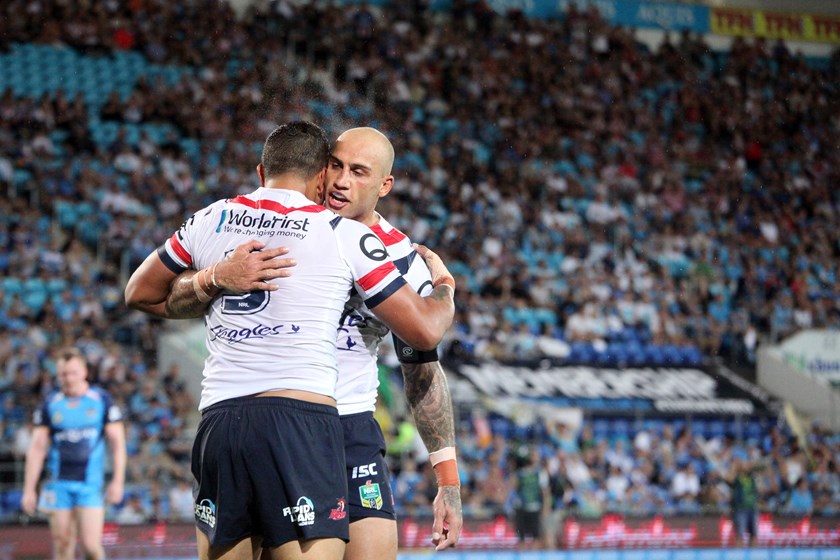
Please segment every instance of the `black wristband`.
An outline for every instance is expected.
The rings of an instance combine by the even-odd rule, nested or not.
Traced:
[[[393,342],[397,357],[400,363],[413,364],[426,363],[435,362],[439,360],[438,354],[436,349],[431,351],[419,351],[409,346],[397,336],[392,333]]]

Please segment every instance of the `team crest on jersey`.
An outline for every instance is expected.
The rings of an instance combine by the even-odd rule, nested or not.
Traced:
[[[361,502],[363,507],[379,510],[383,507],[383,501],[380,489],[380,485],[369,480],[364,486],[359,487]]]
[[[54,425],[59,423],[63,420],[63,416],[61,413],[57,412],[51,416],[51,421]]]
[[[41,500],[45,507],[50,507],[50,508],[55,506],[57,502],[56,491],[49,489],[43,490]]]
[[[334,520],[340,520],[345,518],[347,513],[346,510],[346,503],[343,497],[342,499],[338,499],[337,507],[330,511],[329,519]]]

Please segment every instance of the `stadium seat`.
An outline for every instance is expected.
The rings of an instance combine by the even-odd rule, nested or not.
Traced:
[[[59,294],[64,291],[67,285],[67,281],[61,277],[54,277],[47,280],[46,287],[48,294],[53,295]]]
[[[697,367],[703,365],[703,355],[699,348],[692,346],[682,347],[682,363],[685,365]]]
[[[21,294],[23,290],[23,283],[20,278],[13,276],[8,276],[2,279],[2,288],[5,294],[6,298]]]
[[[645,359],[648,365],[660,367],[666,365],[666,357],[662,348],[658,345],[650,344],[645,347]]]
[[[642,422],[642,428],[646,430],[655,436],[661,435],[662,434],[665,423],[662,419],[656,418],[645,418]]]
[[[23,494],[22,489],[13,489],[15,488],[4,491],[0,497],[0,506],[1,504],[5,515],[14,514],[21,512],[20,504]]]
[[[593,436],[597,439],[607,439],[610,435],[610,423],[608,420],[599,418],[592,421]]]
[[[624,346],[627,356],[627,365],[636,367],[644,365],[646,361],[646,352],[642,345],[637,340],[625,342]]]
[[[692,433],[696,436],[701,436],[705,438],[709,438],[708,421],[704,418],[698,417],[692,419],[691,424]]]
[[[40,279],[30,279],[33,280],[24,282],[24,291],[21,295],[21,300],[24,305],[36,313],[40,311],[48,300],[49,295],[45,285]]]
[[[727,426],[723,419],[714,419],[708,423],[706,431],[707,437],[712,438],[721,438],[726,435],[727,431]]]
[[[579,342],[573,342],[570,346],[570,353],[568,358],[568,362],[580,364],[595,364],[597,357],[597,353],[591,344]]]
[[[748,439],[759,440],[765,435],[766,431],[760,422],[755,420],[750,420],[752,421],[747,422],[745,428],[745,437]]]
[[[664,365],[670,367],[682,366],[682,354],[677,346],[673,345],[662,345],[661,349],[664,361]]]
[[[506,438],[510,438],[512,435],[512,423],[507,418],[497,415],[490,416],[490,425],[492,433],[502,435]]]
[[[624,418],[618,418],[611,421],[610,431],[611,439],[621,439],[625,440],[630,439],[632,434],[630,422]]]

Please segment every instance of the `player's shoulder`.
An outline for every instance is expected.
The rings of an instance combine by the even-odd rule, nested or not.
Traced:
[[[65,396],[64,396],[63,392],[57,389],[51,389],[45,396],[42,402],[47,405],[52,405],[64,400]]]
[[[409,237],[391,224],[385,218],[380,216],[379,222],[371,228],[385,246],[391,259],[396,263],[401,261],[405,261],[405,269],[401,268],[401,272],[405,273],[410,263],[416,258],[417,254]]]
[[[216,211],[220,211],[226,207],[233,199],[231,198],[222,198],[214,201],[196,212],[196,215],[208,215]]]
[[[329,221],[333,229],[339,237],[350,235],[359,238],[365,235],[372,235],[374,234],[370,227],[354,220],[345,218],[327,209],[328,214],[324,215]]]
[[[411,241],[407,235],[395,227],[384,217],[380,215],[378,223],[371,228],[389,249],[392,247],[400,245],[411,248]]]
[[[96,401],[106,401],[110,400],[110,395],[107,390],[100,386],[96,385],[91,385],[86,393],[86,397]]]
[[[311,201],[298,191],[281,189],[268,189],[262,188],[253,192],[236,196],[222,201],[225,206],[242,206],[254,209],[271,211],[282,214],[288,214],[294,212],[301,212],[315,214],[320,214],[326,212],[332,213],[324,206]]]
[[[380,220],[372,229],[380,239],[386,247],[389,257],[399,271],[413,288],[423,295],[432,290],[426,286],[431,286],[429,271],[423,260],[416,251],[410,238],[380,215]]]
[[[226,205],[230,199],[219,199],[209,204],[186,218],[182,227],[189,226],[197,222],[204,223],[205,220],[212,219],[223,211]]]

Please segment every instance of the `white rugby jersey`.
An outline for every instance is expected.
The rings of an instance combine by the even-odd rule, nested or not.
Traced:
[[[220,401],[271,390],[297,389],[335,397],[337,373],[336,328],[351,289],[356,292],[371,307],[387,298],[406,283],[395,266],[389,259],[384,244],[367,226],[341,217],[309,200],[297,191],[262,188],[250,194],[216,202],[192,216],[158,251],[163,261],[173,271],[179,273],[187,269],[199,270],[220,260],[239,245],[253,239],[265,242],[267,247],[287,246],[298,263],[290,277],[282,279],[282,290],[241,295],[224,294],[214,300],[205,315],[209,355],[204,366],[200,410]]]
[[[338,411],[342,415],[374,410],[378,386],[377,349],[383,338],[389,333],[389,329],[372,314],[365,302],[364,294],[354,291],[345,305],[338,331],[337,345],[339,374],[336,395]],[[392,261],[408,283],[422,296],[428,295],[433,289],[430,273],[422,258],[414,249],[409,238],[380,216],[380,222],[371,228],[385,245]]]

